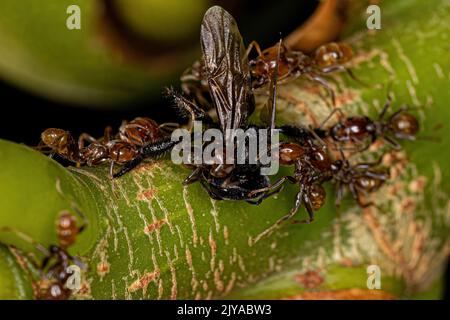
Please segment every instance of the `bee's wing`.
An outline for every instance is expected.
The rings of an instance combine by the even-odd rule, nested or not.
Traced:
[[[222,130],[237,128],[241,127],[245,125],[248,117],[254,110],[254,99],[251,87],[251,81],[248,61],[245,55],[245,50],[242,39],[235,20],[229,13],[219,6],[213,6],[205,13],[201,27],[201,43],[206,77],[210,88],[210,92],[216,109]]]

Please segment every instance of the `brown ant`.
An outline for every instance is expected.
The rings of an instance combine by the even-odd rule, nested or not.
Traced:
[[[318,129],[315,130],[318,135],[323,138],[330,137],[334,142],[342,144],[350,143],[356,145],[357,150],[361,151],[365,150],[380,137],[395,149],[398,150],[402,147],[396,140],[415,140],[420,128],[417,118],[408,112],[411,108],[405,105],[403,105],[396,111],[386,119],[386,113],[392,102],[392,97],[388,95],[388,99],[379,115],[377,120],[373,120],[366,116],[356,116],[345,118],[341,109],[334,109]],[[335,113],[339,113],[343,119],[326,130],[322,129]]]
[[[72,291],[65,286],[71,274],[68,268],[74,264],[83,270],[87,267],[77,258],[69,254],[67,250],[76,240],[77,236],[85,229],[86,223],[85,217],[77,209],[77,213],[81,215],[83,222],[82,226],[78,227],[76,219],[70,212],[64,211],[60,214],[56,223],[56,227],[58,239],[58,245],[51,245],[47,248],[30,237],[26,234],[16,229],[8,227],[4,227],[0,228],[0,232],[11,232],[15,234],[23,240],[34,245],[34,247],[44,255],[44,259],[39,263],[33,259],[30,260],[40,273],[40,278],[33,283],[36,299],[41,300],[66,300],[71,297]]]
[[[276,221],[274,225],[266,230],[257,237],[256,241],[267,235],[286,221],[293,218],[303,203],[310,218],[299,221],[293,223],[311,223],[314,219],[314,212],[321,208],[325,203],[326,193],[322,185],[324,181],[333,180],[336,184],[336,196],[335,205],[339,207],[343,197],[345,187],[349,188],[353,198],[361,208],[373,206],[374,202],[363,203],[360,192],[369,193],[377,191],[389,177],[388,172],[374,167],[381,163],[381,159],[375,163],[359,163],[352,166],[340,148],[341,159],[332,161],[327,152],[327,148],[324,143],[313,131],[299,127],[283,126],[280,131],[294,138],[296,142],[282,142],[279,147],[279,164],[287,166],[294,165],[294,175],[283,177],[271,185],[267,187],[251,191],[249,196],[264,196],[280,189],[285,182],[289,182],[293,184],[298,184],[299,190],[296,196],[294,205],[290,212]],[[320,147],[316,142],[322,143]]]
[[[83,138],[91,143],[87,147],[81,146],[80,155],[82,162],[90,166],[99,164],[109,160],[110,166],[109,175],[112,180],[115,163],[122,165],[130,162],[139,156],[139,147],[136,145],[127,141],[116,139],[112,139],[112,128],[107,127],[102,139],[98,140],[86,134],[83,135]],[[136,129],[132,127],[122,131],[127,135],[130,131]],[[137,139],[138,136],[129,135],[130,139]],[[140,134],[140,131],[136,132]]]
[[[51,158],[55,154],[64,159],[74,163],[78,166],[82,164],[94,165],[103,162],[107,156],[107,152],[102,144],[94,138],[85,133],[80,136],[77,143],[69,131],[57,128],[47,128],[41,135],[41,140],[39,144],[36,148],[44,153],[49,154]],[[109,126],[105,131],[105,137],[110,135],[111,128]],[[85,147],[85,142],[89,142],[89,146]]]
[[[343,151],[340,148],[341,159],[334,161],[331,166],[331,171],[332,179],[336,184],[336,196],[335,203],[336,207],[340,206],[344,193],[345,186],[346,188],[347,186],[353,198],[361,208],[366,208],[372,206],[376,206],[375,203],[371,202],[364,203],[361,198],[361,193],[368,194],[377,191],[389,178],[389,173],[386,169],[375,168],[383,161],[381,156],[378,161],[371,163],[362,162],[352,165],[345,156]]]
[[[278,75],[279,83],[285,82],[296,79],[302,76],[324,87],[330,95],[333,106],[335,105],[335,93],[323,75],[339,71],[344,71],[348,73],[351,78],[361,84],[366,85],[354,75],[352,71],[344,66],[348,62],[353,58],[353,52],[351,47],[344,43],[338,43],[332,42],[322,45],[317,49],[312,57],[300,51],[292,51],[282,44],[278,66]],[[246,61],[253,48],[257,51],[258,56],[248,62],[250,67],[252,82],[252,89],[257,89],[269,84],[271,78],[274,72],[278,52],[278,44],[263,50],[256,41],[252,41],[248,47],[244,56]],[[199,104],[206,108],[211,105],[212,100],[209,93],[204,64],[197,60],[193,65],[184,72],[181,77],[182,89],[187,96],[194,97]]]
[[[75,163],[78,165],[81,162],[79,150],[80,152],[79,144],[76,143],[75,140],[69,131],[57,128],[47,128],[41,135],[41,140],[39,144],[36,148],[47,154],[51,157],[56,154],[62,158]]]
[[[133,120],[129,122],[124,121],[119,129],[119,136],[120,140],[124,141],[137,146],[143,146],[149,143],[155,142],[165,136],[165,131],[172,131],[173,129],[178,127],[178,124],[172,123],[164,123],[159,125],[153,120],[149,118],[143,117],[138,117]]]
[[[46,129],[41,136],[41,142],[38,146],[38,149],[43,149],[45,153],[56,154],[67,160],[75,163],[79,166],[84,164],[90,166],[97,165],[107,161],[111,161],[110,172],[110,177],[114,177],[113,170],[115,164],[128,165],[142,158],[140,154],[146,150],[146,145],[155,143],[160,140],[166,140],[167,132],[172,130],[179,125],[172,123],[166,123],[159,125],[153,120],[149,118],[139,117],[129,122],[123,122],[119,129],[119,133],[117,139],[113,139],[112,128],[107,127],[102,138],[97,139],[85,133],[79,136],[78,144],[69,132],[61,129],[53,128]]]
[[[294,216],[303,203],[309,216],[309,219],[301,221],[301,223],[311,223],[314,219],[314,212],[321,208],[325,203],[326,193],[321,183],[328,178],[328,173],[331,169],[332,164],[325,147],[319,146],[312,140],[307,140],[306,143],[300,143],[284,142],[279,144],[279,161],[280,165],[289,166],[294,165],[294,175],[283,177],[271,185],[267,187],[251,191],[250,195],[264,195],[280,188],[285,182],[289,182],[293,184],[298,184],[299,190],[295,198],[294,206],[289,213],[282,217],[275,223],[274,227],[277,227]]]
[[[296,79],[302,76],[324,87],[328,92],[331,98],[333,106],[335,104],[335,93],[327,81],[321,76],[336,71],[344,71],[348,73],[352,79],[360,83],[363,83],[354,76],[353,72],[343,65],[352,59],[353,54],[352,50],[347,44],[332,42],[321,46],[316,51],[313,57],[307,55],[302,52],[289,50],[286,46],[282,46],[278,68],[280,83]],[[277,46],[270,47],[262,51],[257,41],[253,41],[249,46],[246,53],[248,56],[254,47],[259,56],[249,61],[253,80],[252,87],[256,89],[268,84],[275,68],[275,60],[277,56]]]

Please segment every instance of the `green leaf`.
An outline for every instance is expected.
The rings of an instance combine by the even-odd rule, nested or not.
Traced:
[[[21,0],[23,1],[5,0],[0,2],[0,72],[3,79],[37,94],[61,101],[105,108],[129,107],[130,103],[142,98],[160,94],[161,86],[178,77],[178,73],[182,71],[197,55],[196,47],[185,46],[177,52],[174,39],[170,42],[175,48],[169,52],[163,51],[142,52],[127,55],[126,52],[133,51],[132,37],[128,37],[122,47],[116,33],[108,28],[103,1],[79,0],[75,2],[69,0],[45,1]],[[170,21],[170,27],[160,22],[158,28],[152,25],[152,38],[146,39],[154,48],[162,45],[156,40],[169,29],[180,30],[188,30],[202,18],[198,12],[206,5],[202,2],[191,2],[191,13],[186,12],[181,20],[178,12],[185,6],[184,2],[170,4],[166,1],[139,3],[124,9],[121,3],[118,9],[123,11],[125,24],[129,24],[129,29],[139,29],[143,19],[148,20],[148,16],[140,17],[139,13],[152,13],[168,11],[177,12]],[[81,30],[69,30],[66,26],[66,21],[70,16],[67,12],[67,8],[74,4],[80,7]],[[179,35],[177,40],[195,43],[191,33]]]
[[[287,225],[256,243],[252,241],[292,207],[297,187],[288,185],[279,195],[256,206],[241,202],[212,201],[198,184],[182,188],[181,181],[189,174],[189,170],[176,166],[168,159],[150,161],[124,177],[113,181],[108,180],[108,166],[73,168],[66,169],[27,147],[0,140],[0,225],[19,229],[46,245],[57,242],[54,224],[59,212],[77,207],[87,216],[89,224],[71,251],[87,263],[90,269],[83,274],[83,289],[74,297],[102,299],[115,298],[149,299],[164,298],[390,298],[439,297],[442,275],[448,255],[450,172],[448,168],[449,128],[444,122],[450,116],[447,104],[450,99],[450,62],[448,58],[449,6],[447,1],[396,1],[382,6],[382,30],[372,35],[363,29],[348,39],[357,52],[352,69],[360,79],[369,83],[372,87],[361,87],[342,74],[334,76],[338,103],[346,113],[376,115],[384,104],[387,94],[386,85],[391,82],[395,96],[393,110],[403,103],[419,108],[416,112],[422,124],[421,135],[442,138],[439,142],[422,139],[405,143],[402,151],[388,153],[383,163],[391,169],[392,180],[371,197],[383,210],[373,208],[362,210],[347,198],[339,213],[333,205],[334,193],[331,185],[327,189],[328,200],[325,207],[316,213],[316,221],[309,225]],[[279,87],[279,122],[311,123],[313,117],[319,124],[331,110],[318,87],[301,79]],[[378,265],[381,271],[382,291],[367,290],[367,265]],[[13,244],[25,251],[36,251],[12,234],[0,233],[0,241]],[[366,156],[373,160],[381,151],[377,149]],[[441,122],[445,125],[439,132],[432,129]],[[278,176],[288,173],[290,169],[284,167]],[[267,97],[263,96],[259,98],[262,105]],[[306,216],[301,208],[299,215]]]

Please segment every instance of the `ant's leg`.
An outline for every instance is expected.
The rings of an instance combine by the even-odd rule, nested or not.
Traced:
[[[336,208],[340,208],[341,203],[344,195],[344,186],[339,180],[336,187],[336,195],[335,204]]]
[[[314,211],[311,204],[309,197],[305,191],[305,193],[303,197],[303,202],[304,204],[309,217],[308,219],[302,220],[299,221],[295,220],[291,223],[296,224],[308,224],[314,221]]]
[[[47,153],[52,152],[52,149],[50,147],[43,143],[42,139],[38,144],[37,146],[31,147],[35,150],[39,151],[43,153]]]
[[[248,59],[250,53],[253,48],[257,51],[259,57],[262,56],[262,52],[260,47],[258,43],[256,41],[252,41],[247,48],[247,49],[244,55],[243,60]]]
[[[265,230],[253,239],[252,243],[254,244],[263,238],[264,238],[280,227],[284,222],[291,219],[297,212],[300,207],[303,200],[303,198],[304,188],[302,184],[300,187],[300,191],[297,193],[295,203],[293,208],[291,209],[289,213],[279,219],[270,227]]]
[[[105,143],[109,142],[109,140],[110,142],[113,136],[113,130],[111,126],[107,126],[104,131],[104,134],[103,139]]]
[[[336,102],[335,95],[334,91],[329,84],[325,79],[316,74],[310,73],[311,74],[306,73],[305,75],[311,80],[319,84],[326,89],[331,98],[333,107],[337,106],[336,105]]]
[[[69,258],[73,261],[72,262],[83,270],[87,270],[88,268],[86,264],[84,263],[79,259],[76,257],[72,256]]]
[[[73,209],[80,218],[82,222],[81,226],[78,229],[78,233],[81,233],[86,228],[88,224],[88,220],[85,214],[74,204],[72,204],[72,207]]]
[[[385,181],[389,180],[390,176],[389,173],[385,172],[380,172],[366,171],[365,174],[367,176],[374,179],[378,180]]]
[[[97,141],[97,139],[86,133],[83,133],[79,136],[78,141],[78,147],[80,150],[84,148],[85,142],[87,142],[92,143]]]
[[[361,208],[367,208],[375,205],[372,201],[365,203],[363,203],[360,197],[360,195],[353,183],[348,184],[352,197],[357,203]]]
[[[312,126],[313,125],[309,125],[308,128],[308,129],[311,134],[316,140],[317,141],[321,144],[322,148],[322,149],[326,150],[328,147],[328,146],[325,142],[316,132]]]
[[[373,167],[375,167],[381,164],[383,159],[383,156],[380,156],[377,161],[371,162],[363,162],[359,163],[354,166],[355,169],[369,169]]]
[[[258,189],[251,191],[248,195],[249,198],[251,198],[257,194],[262,193],[272,192],[274,190],[280,187],[284,182],[288,181],[293,184],[297,182],[297,181],[294,177],[290,176],[287,176],[280,178],[278,181],[271,185],[267,187]]]
[[[344,67],[346,66],[339,65],[338,66],[334,66],[320,69],[322,73],[323,72],[325,74],[331,73],[335,71],[345,71],[353,80],[366,87],[369,86],[358,78],[357,78],[351,70],[351,69]]]
[[[291,219],[297,212],[301,205],[303,201],[304,189],[304,187],[302,186],[296,196],[295,203],[294,201],[294,206],[287,215],[284,216],[278,220],[277,221],[274,226],[279,226],[286,221]]]
[[[214,200],[224,200],[224,198],[223,198],[212,192],[212,191],[208,186],[206,182],[202,179],[199,179],[199,181],[203,189],[208,193],[209,197],[213,199]]]
[[[327,122],[332,118],[334,114],[338,113],[340,117],[345,118],[345,116],[341,108],[334,108],[330,113],[323,121],[318,128],[318,129],[322,129]]]
[[[109,178],[112,180],[114,177],[114,173],[113,175],[115,162],[116,161],[112,160],[111,161],[109,172]]]
[[[387,136],[383,136],[382,139],[384,140],[396,150],[401,150],[401,145],[396,141],[392,138]]]
[[[379,115],[378,119],[381,120],[383,119],[387,111],[391,105],[392,103],[392,95],[388,94],[387,100],[382,110]]]
[[[345,185],[343,184],[341,183],[343,182],[338,181],[336,188],[336,195],[335,200],[336,214],[338,219],[340,219],[341,215],[340,207],[342,200],[344,196]]]

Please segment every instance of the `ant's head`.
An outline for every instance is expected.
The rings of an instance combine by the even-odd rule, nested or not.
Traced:
[[[389,121],[389,127],[396,137],[401,138],[410,138],[415,137],[418,132],[420,128],[419,123],[416,117],[408,113],[398,113],[392,117]]]
[[[322,68],[330,67],[334,66],[341,65],[347,62],[352,58],[353,54],[351,47],[345,44],[332,42],[327,44],[323,45],[317,49],[314,58],[317,65]]]
[[[292,165],[301,157],[305,154],[305,149],[298,144],[294,143],[281,143],[279,147],[279,164],[287,166]]]
[[[62,148],[66,144],[69,139],[69,132],[66,131],[61,129],[55,128],[49,128],[42,132],[41,137],[42,142],[49,147],[59,149],[57,148]]]
[[[278,62],[278,64],[278,76],[281,77],[286,76],[290,72],[290,68],[288,60],[286,54],[287,48],[283,45],[280,46],[276,45],[262,51],[261,55],[256,59],[250,60],[250,64],[252,76],[256,78],[261,77],[268,76],[272,76]],[[280,55],[278,61],[278,52]]]

